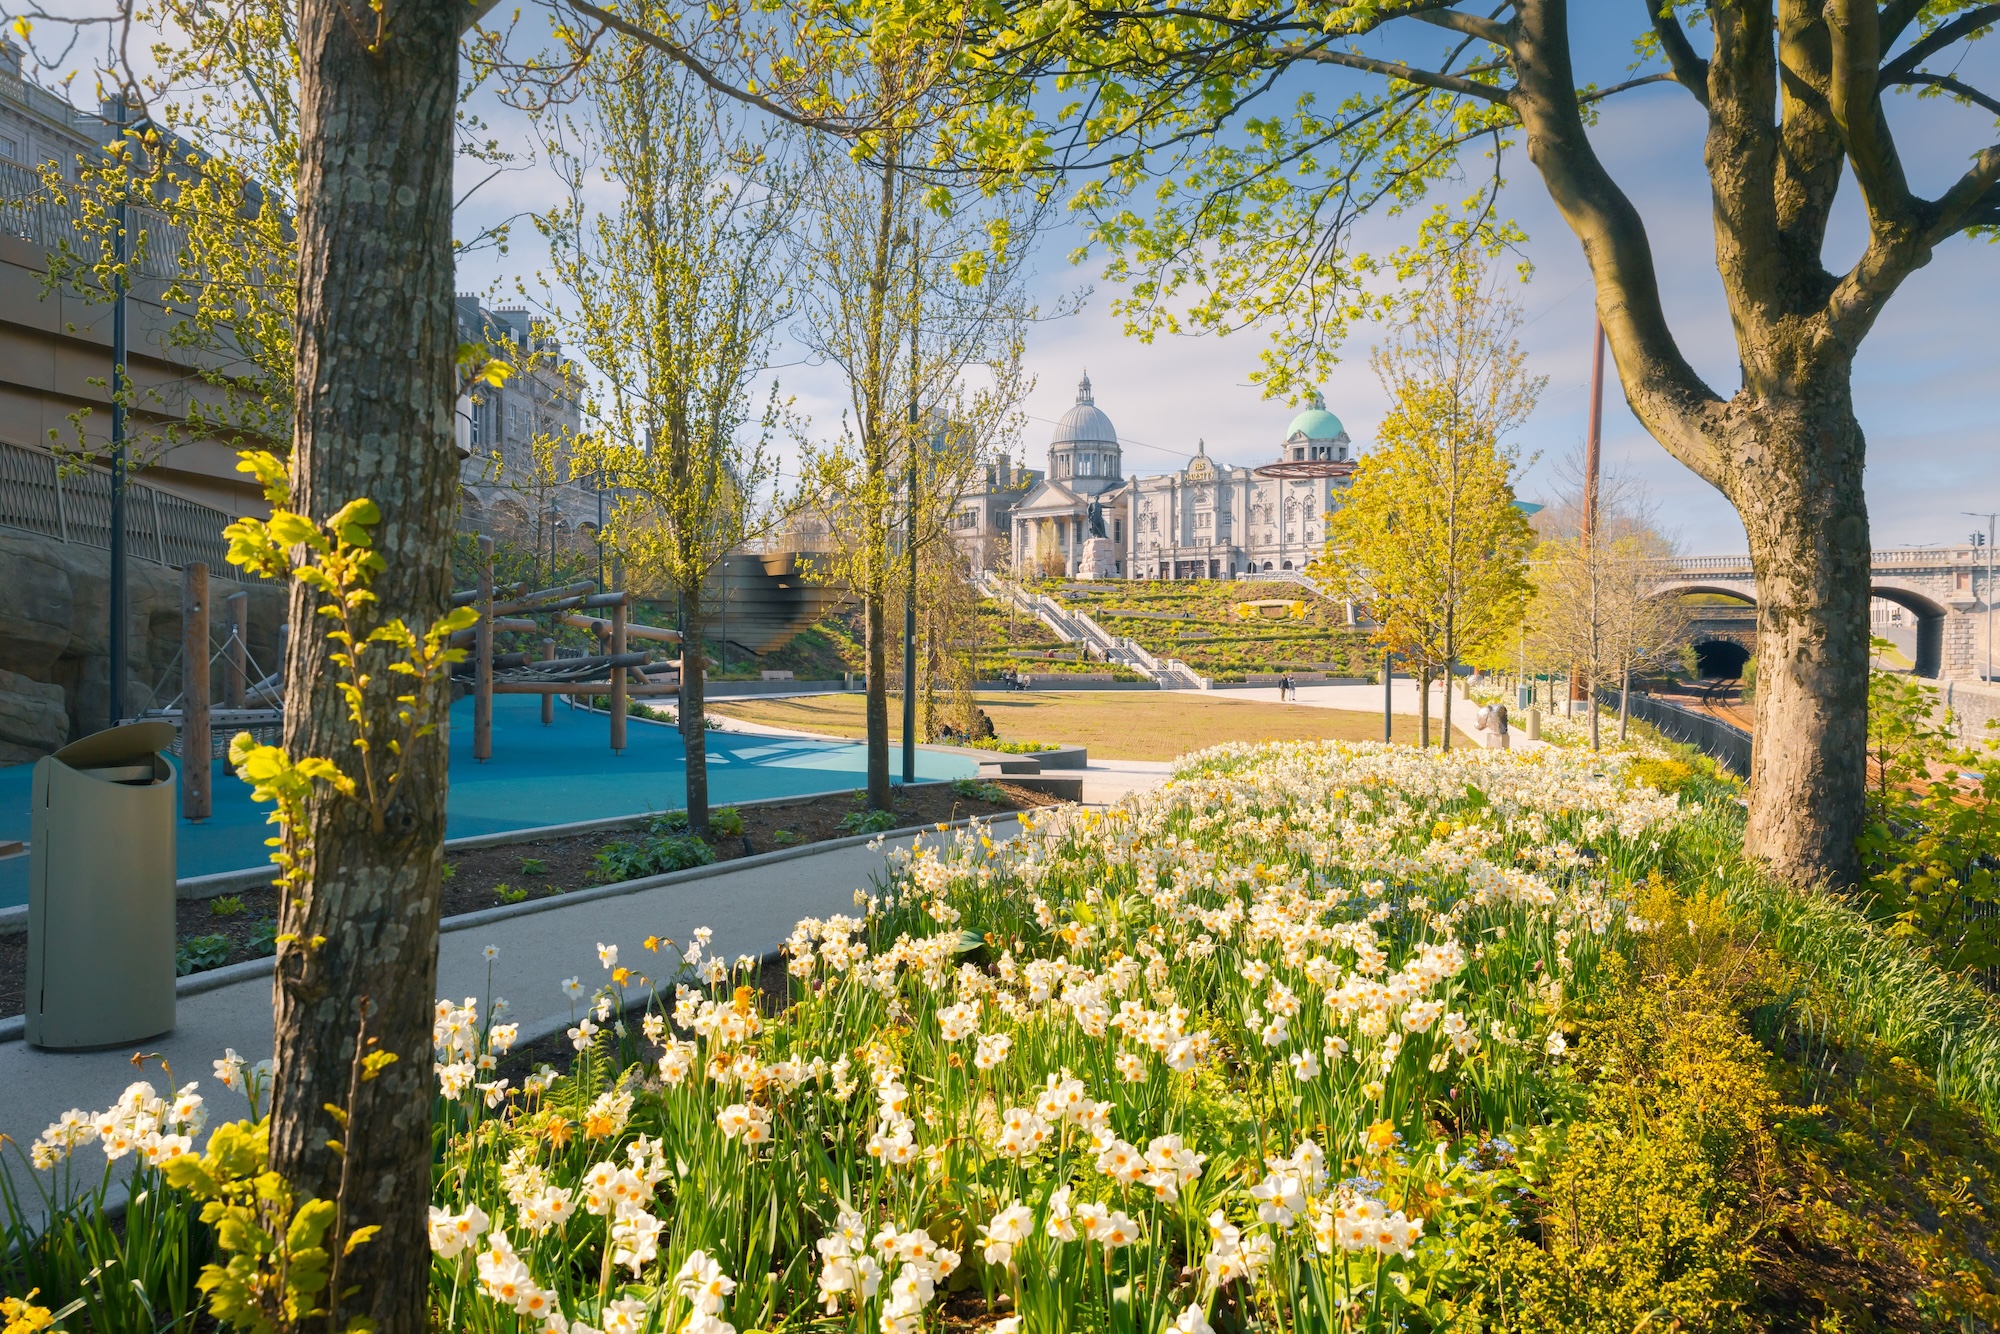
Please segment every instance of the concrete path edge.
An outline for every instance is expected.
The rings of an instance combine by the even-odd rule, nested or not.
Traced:
[[[619,897],[866,844],[871,840],[939,831],[934,823],[848,836],[652,876],[582,889],[518,904],[505,905],[444,918],[440,924],[440,935],[605,899]],[[177,979],[176,998],[202,993],[269,974],[274,970],[274,956],[231,964]],[[25,1016],[17,1015],[0,1020],[0,1043],[24,1040]],[[1017,819],[1019,812],[966,817],[945,824],[946,832],[981,821]],[[460,841],[456,846],[488,846],[494,841],[530,841],[483,836],[488,842]],[[546,836],[552,830],[582,831],[572,824],[539,831]],[[599,826],[604,822],[582,822]]]

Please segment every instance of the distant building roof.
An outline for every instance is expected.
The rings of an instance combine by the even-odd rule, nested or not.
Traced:
[[[1294,417],[1286,432],[1286,441],[1302,439],[1307,441],[1326,442],[1342,440],[1346,435],[1343,425],[1337,417],[1326,409],[1320,394],[1315,390],[1310,396],[1310,406]]]

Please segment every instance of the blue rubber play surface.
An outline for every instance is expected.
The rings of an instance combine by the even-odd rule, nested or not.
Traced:
[[[632,718],[625,753],[614,756],[608,748],[608,717],[557,704],[553,725],[540,724],[538,697],[500,695],[494,699],[494,758],[483,765],[471,759],[472,700],[462,700],[452,708],[447,837],[455,838],[621,815],[677,809],[684,804],[685,751],[676,728]],[[710,797],[713,804],[854,789],[864,783],[865,747],[855,743],[711,732],[707,734]],[[219,761],[215,762],[213,817],[199,824],[178,820],[177,871],[184,878],[255,867],[266,860],[267,808],[251,803],[248,789]],[[32,765],[0,766],[0,840],[29,838]],[[0,908],[25,904],[29,890],[29,857],[0,860]],[[917,777],[928,780],[972,776],[977,770],[973,759],[919,750]]]

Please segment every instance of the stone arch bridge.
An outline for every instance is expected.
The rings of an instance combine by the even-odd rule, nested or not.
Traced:
[[[1870,596],[1899,605],[1912,614],[1916,623],[1915,674],[1959,680],[1978,680],[1983,666],[1985,617],[1992,605],[1992,592],[1987,586],[1985,552],[1969,546],[1878,550],[1871,556]],[[1750,602],[1753,607],[1708,606],[1694,609],[1697,636],[1733,642],[1754,650],[1757,585],[1748,555],[1681,557],[1661,562],[1662,577],[1655,594],[1720,594]]]

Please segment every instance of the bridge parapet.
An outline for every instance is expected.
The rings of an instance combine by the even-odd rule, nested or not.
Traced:
[[[1916,617],[1918,633],[1917,673],[1966,680],[1977,680],[1982,662],[1975,653],[1976,625],[1983,631],[1983,618],[1991,615],[1994,597],[1986,582],[1986,553],[1970,546],[1878,549],[1871,552],[1871,596],[1901,605]],[[1747,554],[1664,558],[1656,563],[1659,571],[1658,593],[1720,592],[1757,601],[1755,573]]]

